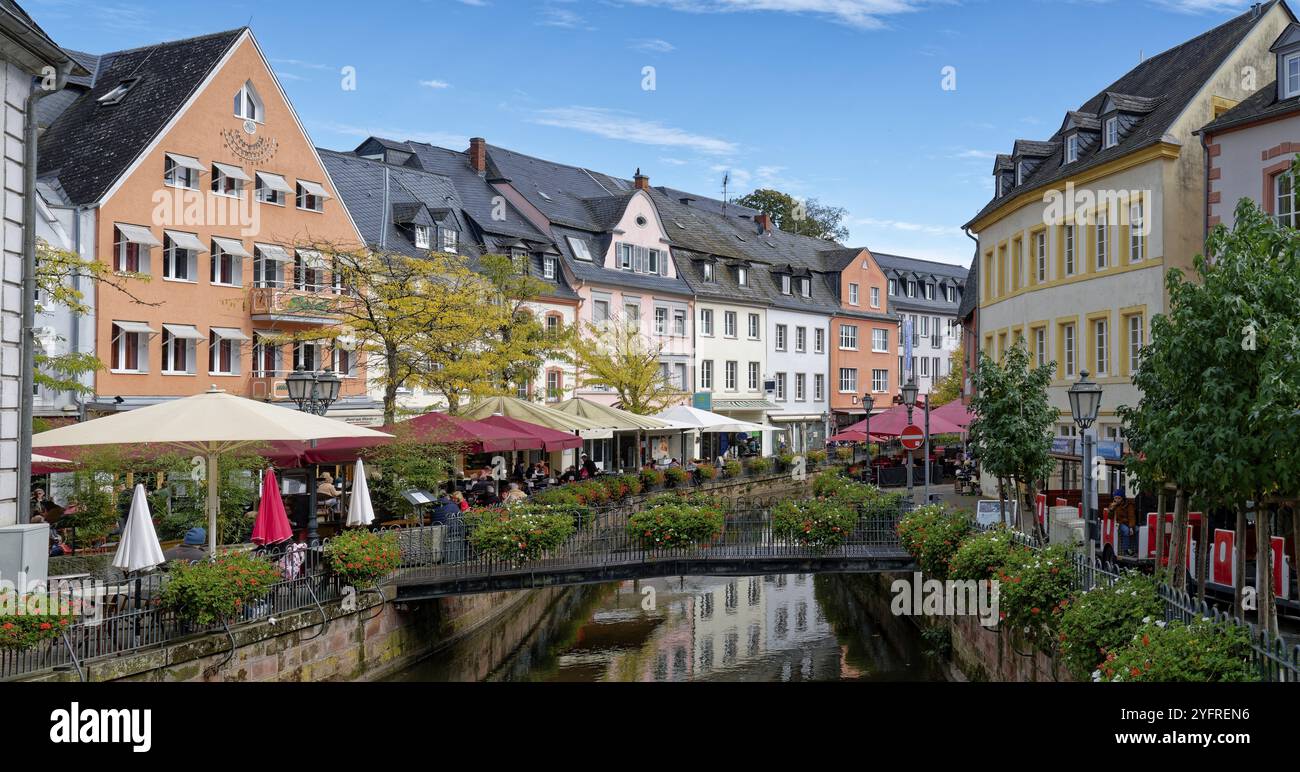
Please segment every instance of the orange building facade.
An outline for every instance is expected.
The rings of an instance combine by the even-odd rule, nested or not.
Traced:
[[[838,288],[840,311],[831,318],[829,349],[830,407],[835,428],[842,428],[863,419],[866,412],[862,402],[863,394],[871,393],[876,412],[889,407],[900,386],[896,381],[898,320],[890,315],[887,277],[868,249],[852,250],[849,257],[839,261]]]

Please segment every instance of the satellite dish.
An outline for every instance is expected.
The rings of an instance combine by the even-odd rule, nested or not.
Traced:
[[[257,124],[252,120],[245,120],[243,126],[244,130],[247,134],[252,135],[256,134],[257,128]]]

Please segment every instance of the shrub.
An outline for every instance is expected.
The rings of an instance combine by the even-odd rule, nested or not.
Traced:
[[[609,496],[606,486],[601,481],[589,480],[569,484],[574,490],[576,503],[584,505],[594,505],[603,503]]]
[[[1063,545],[1053,545],[1044,549],[1013,551],[998,576],[1000,583],[999,591],[1000,619],[1004,619],[1013,630],[1024,630],[1026,637],[1044,647],[1055,639],[1054,633],[1062,614],[1068,606],[1073,587],[1074,569],[1069,550]]]
[[[700,480],[703,481],[713,480],[717,477],[718,471],[716,467],[708,463],[704,463],[697,466],[696,470]]]
[[[395,533],[379,534],[363,530],[351,530],[341,534],[328,541],[324,549],[324,554],[331,570],[348,584],[357,585],[371,582],[396,570],[400,564],[401,552]]]
[[[530,502],[509,509],[493,508],[473,512],[468,519],[470,527],[469,541],[478,552],[499,560],[510,561],[536,559],[546,551],[562,545],[575,531],[575,511],[583,511],[571,505],[549,505]]]
[[[665,549],[705,542],[717,537],[722,531],[724,523],[724,510],[716,501],[705,497],[681,497],[669,495],[657,497],[651,501],[646,508],[636,513],[629,519],[627,527],[629,534],[639,537],[646,548]]]
[[[665,481],[668,486],[675,487],[683,483],[688,479],[688,475],[686,471],[679,467],[670,467],[662,471]]]
[[[1190,625],[1177,622],[1167,624],[1162,621],[1146,624],[1135,632],[1128,644],[1117,652],[1111,652],[1092,674],[1095,681],[1185,682],[1239,682],[1259,680],[1259,676],[1251,662],[1250,636],[1245,628],[1226,622],[1211,622],[1203,619]]]
[[[807,500],[786,500],[777,505],[772,512],[772,527],[774,535],[792,540],[798,544],[820,550],[832,549],[844,543],[856,524],[858,515],[854,507],[838,500],[822,499]]]
[[[779,470],[786,470],[790,469],[794,462],[795,455],[792,453],[787,451],[779,453],[776,457],[776,460]]]
[[[948,573],[949,578],[957,580],[988,580],[996,578],[1005,567],[1013,552],[1023,548],[1015,540],[1012,533],[1003,527],[974,535],[962,542],[950,561]]]
[[[0,649],[13,649],[20,650],[33,647],[44,641],[55,639],[75,621],[75,616],[79,611],[79,602],[44,593],[19,595],[14,589],[0,591]]]
[[[235,616],[247,603],[264,597],[274,583],[280,579],[280,570],[270,562],[251,553],[241,552],[222,555],[211,561],[203,561],[190,565],[182,565],[171,569],[171,578],[163,587],[160,598],[163,606],[173,610],[182,618],[199,625],[207,625]]]
[[[931,578],[946,579],[949,562],[970,529],[969,523],[962,513],[950,512],[940,505],[929,505],[917,509],[907,515],[898,524],[897,529],[903,548],[915,558],[922,571]]]
[[[1130,574],[1118,580],[1112,587],[1096,587],[1073,598],[1062,615],[1059,626],[1059,649],[1070,672],[1078,679],[1086,679],[1107,656],[1128,644],[1139,629],[1149,620],[1163,615],[1164,607],[1158,593],[1156,583],[1148,576]]]
[[[749,472],[754,475],[763,475],[770,471],[771,467],[771,460],[761,457],[755,457],[746,462],[746,466]]]
[[[642,469],[638,475],[644,489],[649,489],[663,484],[665,480],[664,474],[658,470],[652,469]]]
[[[876,494],[863,503],[863,516],[870,520],[879,519],[895,516],[901,511],[902,505],[906,498],[906,494],[902,492],[886,492],[872,486],[865,486]]]
[[[559,505],[563,504],[574,505],[581,505],[576,487],[572,485],[563,485],[548,488],[533,495],[529,500],[529,504],[536,504]]]
[[[854,452],[852,447],[842,446],[835,449],[835,458],[841,462],[847,462],[852,459]]]
[[[606,491],[608,500],[614,501],[621,500],[639,493],[641,489],[641,483],[639,477],[632,475],[621,475],[617,476],[606,476],[601,481]]]
[[[724,473],[727,478],[736,478],[740,476],[742,471],[742,465],[738,460],[730,459],[724,463],[723,469]]]
[[[810,465],[822,465],[827,461],[828,455],[826,450],[812,450],[807,452],[806,457]]]

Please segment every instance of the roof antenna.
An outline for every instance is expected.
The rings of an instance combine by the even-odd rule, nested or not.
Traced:
[[[729,181],[729,171],[724,174],[724,179],[722,185],[722,210],[725,215],[728,198],[727,200],[727,193]]]
[[[1144,60],[1144,53],[1142,49],[1139,50],[1139,55],[1138,62],[1139,64],[1143,62]]]

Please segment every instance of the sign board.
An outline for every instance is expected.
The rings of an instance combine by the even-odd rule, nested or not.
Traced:
[[[1071,455],[1075,454],[1074,447],[1074,439],[1066,437],[1057,437],[1053,439],[1051,451],[1053,453],[1064,455]]]
[[[1045,530],[1047,527],[1047,499],[1046,494],[1040,493],[1035,495],[1035,512],[1037,521]]]
[[[924,442],[924,432],[920,427],[914,424],[908,424],[902,431],[900,435],[900,442],[906,450],[913,451],[920,449]]]
[[[1289,585],[1290,573],[1285,554],[1285,539],[1281,537],[1271,537],[1270,541],[1271,551],[1271,565],[1275,597],[1285,599],[1289,596]]]
[[[1001,507],[1002,502],[998,500],[980,500],[977,504],[976,521],[981,526],[991,526],[1000,523],[1008,525],[1014,525],[1016,516],[1016,500],[1007,500],[1007,508],[1004,512]]]
[[[1112,440],[1100,441],[1094,443],[1094,456],[1114,461],[1120,461],[1122,458],[1123,445],[1122,441]]]
[[[1235,532],[1227,529],[1215,529],[1212,545],[1211,568],[1209,581],[1225,587],[1235,587]]]
[[[402,495],[405,500],[413,505],[418,506],[434,503],[437,497],[427,491],[415,489],[410,489],[402,492]]]
[[[693,393],[692,406],[697,409],[712,412],[712,393],[707,391],[701,391]]]

